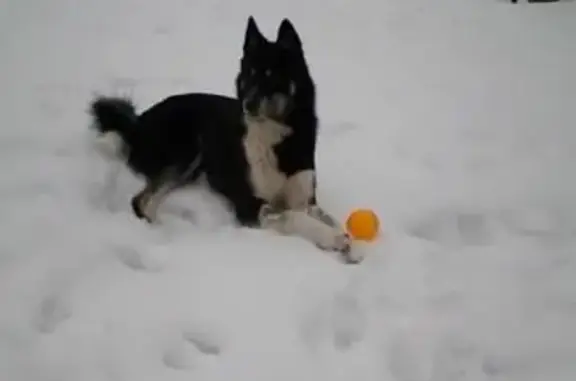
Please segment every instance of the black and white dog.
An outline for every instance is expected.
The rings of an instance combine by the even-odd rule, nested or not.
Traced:
[[[315,153],[318,124],[315,106],[315,86],[308,69],[300,38],[290,21],[284,18],[279,27],[276,41],[269,41],[260,32],[254,20],[251,16],[247,23],[240,71],[236,79],[237,99],[214,94],[195,93],[170,96],[138,115],[130,99],[111,97],[98,97],[91,102],[91,113],[101,141],[111,143],[132,171],[146,179],[146,185],[132,200],[133,211],[140,218],[154,223],[158,205],[171,190],[196,182],[200,175],[204,175],[210,188],[228,200],[239,223],[244,226],[272,229],[282,234],[299,236],[307,239],[322,249],[338,253],[345,262],[354,263],[359,261],[351,251],[350,239],[338,223],[318,206],[316,198]]]

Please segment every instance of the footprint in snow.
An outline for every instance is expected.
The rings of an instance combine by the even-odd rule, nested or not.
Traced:
[[[493,238],[489,218],[481,213],[471,212],[447,211],[440,211],[433,214],[409,227],[408,230],[413,236],[430,241],[445,244],[461,246],[478,246],[490,244]]]
[[[349,293],[339,293],[330,301],[318,303],[307,311],[300,324],[300,334],[304,342],[311,348],[315,348],[322,342],[328,341],[337,349],[343,351],[351,349],[356,343],[360,342],[364,339],[367,323],[367,317],[357,298],[353,295]]]
[[[476,343],[461,335],[449,332],[445,333],[439,332],[433,327],[425,327],[418,323],[418,326],[408,326],[401,329],[392,335],[388,341],[386,364],[391,374],[399,381],[462,381],[485,380],[489,374],[486,372],[485,357]]]
[[[141,252],[134,248],[130,247],[115,247],[116,256],[120,262],[132,270],[136,271],[151,272],[160,272],[163,268],[163,264],[160,258],[149,253]]]
[[[43,300],[40,304],[38,312],[35,317],[35,325],[38,331],[42,333],[51,333],[55,331],[57,327],[72,315],[69,307],[62,298],[56,295],[50,295]]]
[[[335,297],[333,304],[332,319],[333,338],[335,348],[342,350],[350,349],[354,344],[363,340],[367,323],[367,319],[365,311],[361,307],[357,298],[352,295],[344,294],[340,294]]]
[[[435,349],[432,359],[432,368],[431,381],[463,381],[485,379],[488,375],[486,371],[484,354],[481,352],[479,347],[474,342],[470,341],[463,337],[450,335],[441,339]]]
[[[561,211],[552,209],[538,208],[525,208],[527,209],[510,210],[501,212],[501,220],[510,232],[520,236],[536,238],[553,238],[572,235],[576,232],[576,219],[569,210]]]
[[[221,352],[221,345],[214,335],[202,330],[189,330],[182,332],[180,336],[173,345],[164,352],[163,358],[163,362],[167,367],[180,370],[185,370],[194,368],[203,357],[210,356],[218,356]]]

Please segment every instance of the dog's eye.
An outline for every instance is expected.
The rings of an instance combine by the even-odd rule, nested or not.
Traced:
[[[256,70],[255,68],[251,68],[250,72],[250,76],[255,76],[256,74]]]
[[[294,96],[296,92],[296,85],[294,81],[291,81],[289,87],[289,94],[292,96]]]

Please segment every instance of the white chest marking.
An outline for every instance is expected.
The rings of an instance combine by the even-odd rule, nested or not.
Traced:
[[[262,118],[252,118],[246,117],[245,120],[247,128],[247,132],[243,142],[249,167],[249,176],[256,196],[265,200],[271,202],[280,196],[287,179],[285,175],[278,169],[278,164],[276,155],[273,149],[274,145],[278,144],[287,136],[291,133],[291,129],[284,125],[268,119]]]

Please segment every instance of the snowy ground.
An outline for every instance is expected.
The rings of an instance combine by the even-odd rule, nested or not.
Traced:
[[[189,0],[139,1],[4,0],[0,14],[0,381],[169,381],[173,380],[234,381],[354,380],[363,381],[573,381],[576,377],[576,219],[574,163],[576,159],[576,2],[514,6],[503,0],[333,0],[247,1]],[[128,202],[141,183],[124,170],[115,189],[104,185],[111,166],[96,155],[88,140],[86,105],[93,92],[131,93],[143,108],[173,92],[204,90],[231,94],[247,15],[254,14],[263,31],[272,37],[281,18],[288,15],[300,31],[318,90],[322,130],[318,152],[320,199],[342,220],[353,206],[373,207],[382,219],[385,238],[367,248],[368,259],[360,266],[342,266],[301,240],[233,228],[224,208],[205,192],[179,193],[161,209],[164,225],[152,229],[132,218]]]

